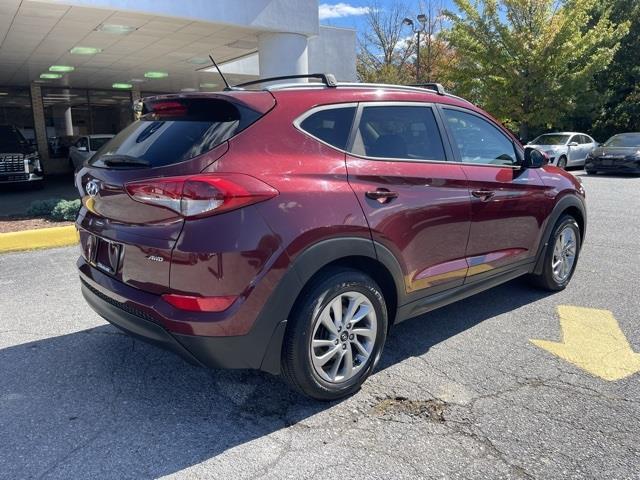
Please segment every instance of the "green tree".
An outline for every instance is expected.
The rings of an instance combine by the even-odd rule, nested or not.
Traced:
[[[627,131],[640,131],[640,2],[636,0],[614,0],[611,5],[611,20],[619,22],[630,21],[629,31],[621,41],[620,46],[608,68],[596,76],[594,84],[594,91],[600,93],[604,98],[595,123],[595,132],[598,137],[603,140],[616,133]]]
[[[449,80],[455,87],[456,92],[483,106],[527,139],[531,130],[541,130],[558,124],[575,110],[577,101],[588,87],[595,74],[607,68],[628,28],[627,22],[616,24],[609,19],[609,9],[603,9],[597,21],[593,21],[593,13],[597,0],[454,0],[460,13],[445,12],[452,25],[446,36],[450,46],[457,52],[457,60],[448,73]],[[591,28],[584,29],[591,22]]]

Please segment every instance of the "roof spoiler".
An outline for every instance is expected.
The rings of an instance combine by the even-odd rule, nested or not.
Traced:
[[[280,76],[264,78],[235,85],[234,86],[225,88],[225,90],[232,90],[258,84],[293,79],[319,79],[328,87],[333,88],[337,87],[337,82],[335,76],[330,73],[316,73],[312,74],[304,74]]]

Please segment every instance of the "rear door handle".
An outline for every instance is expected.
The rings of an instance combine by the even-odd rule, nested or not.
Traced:
[[[377,201],[382,204],[386,203],[398,197],[398,193],[390,191],[384,188],[379,188],[374,191],[367,191],[365,194],[366,197]]]
[[[473,196],[482,200],[483,201],[487,201],[491,199],[495,194],[494,190],[480,189],[478,190],[474,190],[471,192]]]

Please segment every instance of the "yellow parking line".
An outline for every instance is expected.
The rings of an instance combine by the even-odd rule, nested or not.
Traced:
[[[59,247],[76,244],[79,239],[75,226],[65,226],[63,227],[56,227],[5,233],[0,233],[0,252],[5,252],[26,250]]]

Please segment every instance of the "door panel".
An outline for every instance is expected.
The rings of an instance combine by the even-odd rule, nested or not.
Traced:
[[[469,267],[469,276],[486,272],[519,261],[533,258],[536,254],[542,231],[542,226],[549,210],[549,200],[545,193],[546,189],[536,169],[519,170],[512,168],[497,168],[492,166],[472,165],[464,165],[463,169],[469,181],[470,191],[485,190],[493,192],[493,196],[486,200],[473,197],[471,201],[472,209],[472,221],[467,252]]]
[[[466,178],[460,165],[453,163],[434,164],[413,162],[370,160],[347,155],[349,181],[365,213],[374,239],[391,250],[401,263],[405,277],[405,285],[408,293],[445,284],[449,287],[462,284],[467,273],[467,263],[464,259],[470,224],[470,201]],[[383,202],[368,197],[367,192],[384,189],[397,194],[397,198]]]
[[[537,252],[542,226],[550,205],[545,193],[546,189],[536,169],[520,169],[517,165],[517,151],[513,140],[502,131],[495,123],[476,112],[470,112],[464,108],[442,108],[442,115],[457,155],[462,162],[462,168],[467,178],[471,197],[471,225],[466,257],[469,265],[468,278],[522,261],[533,258]]]
[[[369,103],[361,105],[353,135],[351,151],[346,157],[349,182],[357,197],[368,221],[374,240],[388,248],[400,262],[404,274],[407,293],[418,292],[428,289],[432,292],[463,284],[467,270],[465,254],[470,225],[470,199],[466,178],[459,164],[446,160],[453,155],[443,141],[436,113],[429,104],[403,102],[393,103]]]

